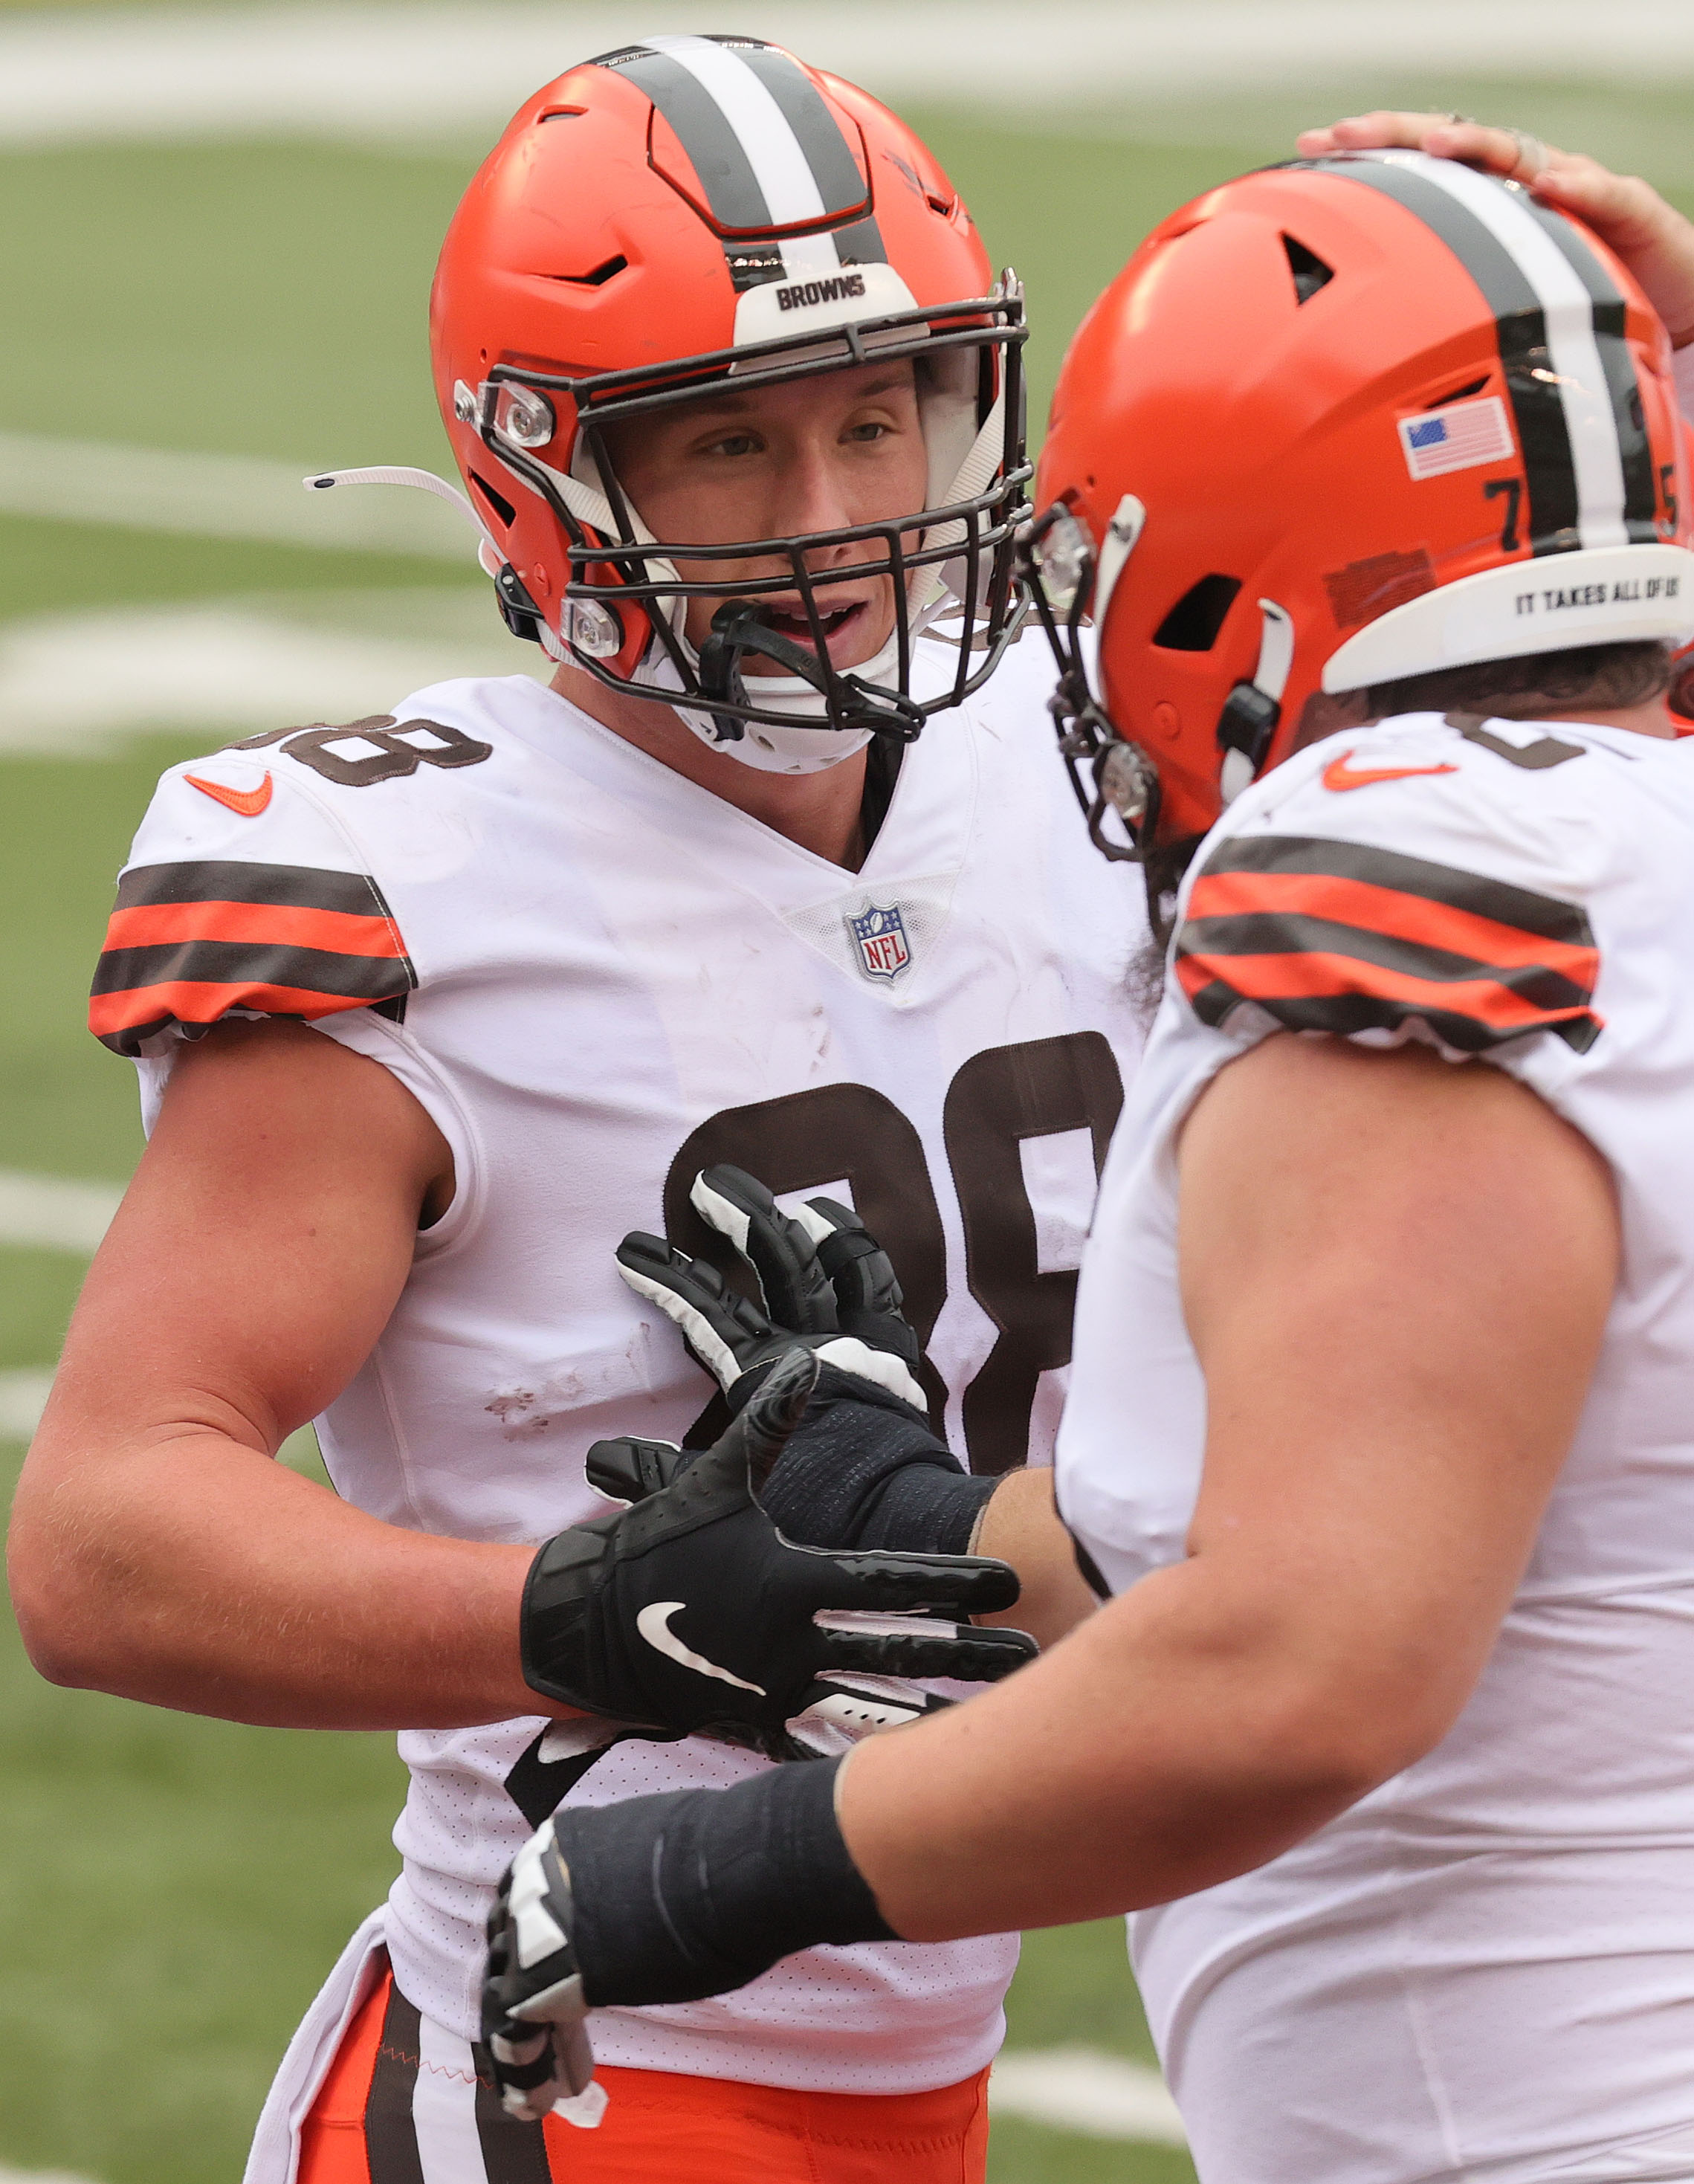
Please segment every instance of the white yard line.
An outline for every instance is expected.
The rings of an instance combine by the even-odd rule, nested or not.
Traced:
[[[0,432],[0,513],[125,526],[152,531],[447,560],[474,573],[476,533],[449,505],[415,489],[360,485],[309,493],[303,482],[309,465],[251,457],[159,449]],[[3,141],[7,28],[0,22],[0,141]]]
[[[945,0],[918,10],[899,0],[747,0],[734,19],[739,29],[779,42],[889,98],[1024,108],[1081,101],[1093,107],[1214,91],[1294,87],[1381,70],[1517,78],[1529,67],[1541,81],[1667,83],[1694,75],[1694,13],[1683,0],[1640,0],[1630,9],[1595,8],[1586,0],[1423,0],[1412,32],[1402,0],[1053,0],[1035,14],[1023,0]],[[20,15],[0,25],[0,142],[18,145],[305,132],[370,141],[496,128],[549,73],[628,41],[632,17],[626,5],[509,0],[497,10],[465,5],[382,6],[345,5]],[[719,0],[653,0],[640,10],[639,31],[720,29]]]
[[[18,1172],[0,1171],[0,1246],[56,1250],[91,1256],[102,1240],[124,1194],[120,1186],[63,1179]]]
[[[358,610],[333,622],[311,619],[313,602],[215,600],[0,621],[0,755],[36,752],[64,757],[107,755],[127,737],[168,729],[201,738],[208,746],[260,731],[317,722],[343,722],[392,711],[409,694],[454,677],[547,671],[539,649],[512,641],[500,624],[491,589],[475,575],[462,590],[365,593],[347,603]]]
[[[1179,2114],[1156,2069],[1084,2048],[1062,2048],[1045,2051],[1004,2051],[994,2066],[989,2085],[989,2112],[1089,2136],[1184,2148],[1188,2142]]]
[[[25,2171],[8,2166],[0,2165],[0,2184],[87,2184],[89,2181],[62,2170],[40,2171]]]

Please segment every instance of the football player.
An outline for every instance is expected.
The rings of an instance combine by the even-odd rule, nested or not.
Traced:
[[[265,735],[167,774],[139,831],[95,984],[93,1028],[140,1068],[150,1145],[88,1284],[15,1509],[13,1575],[26,1641],[53,1679],[261,1724],[398,1729],[411,1774],[393,1895],[354,1941],[292,2047],[254,2146],[254,2184],[412,2177],[833,2179],[981,2176],[986,2083],[1015,1937],[818,1951],[725,2000],[603,2020],[604,2127],[588,2094],[543,2129],[502,2114],[477,2032],[484,1922],[499,1875],[554,1805],[743,1780],[809,1736],[829,1742],[931,1704],[877,1669],[992,1675],[1024,1655],[1016,1640],[850,1621],[871,1606],[1006,1607],[1005,1573],[888,1568],[724,1555],[713,1593],[662,1579],[644,1503],[622,1530],[584,1469],[603,1434],[718,1444],[710,1537],[748,1543],[747,1410],[735,1425],[610,1257],[632,1214],[691,1253],[719,1248],[691,1197],[701,1172],[747,1171],[840,1240],[841,1314],[902,1291],[917,1342],[880,1362],[849,1329],[816,1344],[916,1396],[984,1474],[1050,1455],[1083,1237],[1139,1027],[1122,978],[1144,928],[1112,876],[1067,854],[1076,817],[1050,755],[1052,660],[1038,634],[1019,644],[1013,534],[1026,510],[1017,284],[995,278],[967,209],[923,143],[869,97],[754,39],[660,36],[571,70],[527,102],[471,185],[446,237],[432,307],[435,380],[484,558],[510,625],[546,648],[556,675],[450,683],[398,697],[390,716]],[[338,1499],[270,1461],[286,1435],[314,1416]],[[1026,1599],[1087,1597],[1062,1535],[1047,1580],[1025,1568]],[[759,1613],[778,1599],[804,1610],[773,1674]],[[855,1208],[893,1256],[863,1292]],[[699,1514],[678,1503],[659,1529],[672,1546]]]
[[[1058,1499],[1107,1603],[1040,1662],[965,1710],[735,1787],[562,1814],[527,1847],[491,1931],[488,2022],[515,2036],[608,2003],[713,1992],[827,1931],[933,1939],[1127,1909],[1148,2007],[1207,2183],[1684,2179],[1694,2173],[1694,758],[1667,703],[1672,649],[1694,632],[1686,366],[1621,256],[1522,184],[1396,145],[1435,122],[1391,125],[1212,192],[1156,230],[1090,316],[1067,359],[1038,485],[1039,577],[1097,799],[1181,882],[1166,996],[1106,1169],[1079,1298],[1074,1380],[1058,1447]],[[1694,332],[1694,232],[1664,209],[1656,299],[1672,326]],[[1087,610],[1100,627],[1100,694],[1067,644]]]

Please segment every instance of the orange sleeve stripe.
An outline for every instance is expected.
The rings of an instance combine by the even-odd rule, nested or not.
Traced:
[[[231,1010],[242,1008],[276,1015],[309,1019],[370,1006],[371,996],[344,996],[276,985],[172,983],[93,995],[90,1004],[90,1028],[97,1037],[104,1038],[169,1018],[186,1026],[209,1026]]]
[[[1534,1004],[1491,979],[1423,979],[1349,956],[1304,952],[1291,955],[1247,956],[1190,955],[1178,960],[1178,975],[1190,999],[1212,983],[1220,983],[1243,999],[1271,1004],[1280,999],[1338,999],[1358,994],[1406,1005],[1409,1012],[1430,1011],[1452,1016],[1465,1015],[1500,1031],[1525,1030],[1590,1014],[1582,1006],[1552,1010]]]
[[[1279,915],[1315,917],[1434,948],[1475,961],[1506,967],[1541,965],[1591,990],[1598,974],[1598,950],[1561,942],[1424,897],[1347,878],[1323,874],[1261,873],[1237,871],[1202,876],[1192,889],[1186,918]]]
[[[354,956],[402,960],[405,953],[392,922],[384,917],[276,905],[209,900],[148,905],[114,911],[104,943],[107,950],[205,940],[272,946],[296,946]]]

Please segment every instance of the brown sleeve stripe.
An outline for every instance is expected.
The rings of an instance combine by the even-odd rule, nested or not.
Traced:
[[[1271,835],[1222,844],[1193,885],[1174,954],[1177,976],[1201,1020],[1217,1026],[1240,1003],[1251,1000],[1289,1028],[1350,1034],[1423,1019],[1447,1045],[1472,1053],[1534,1032],[1550,1031],[1585,1052],[1602,1028],[1591,1007],[1599,955],[1580,907],[1457,868],[1354,844]]]
[[[365,875],[224,861],[148,866],[125,874],[93,983],[89,1022],[97,1038],[122,1054],[137,1055],[143,1041],[174,1026],[196,1037],[234,1009],[312,1019],[356,1007],[394,1004],[417,985],[416,976],[397,927],[373,878]]]
[[[1559,966],[1578,978],[1593,975],[1592,948],[1525,930],[1494,916],[1384,885],[1329,875],[1228,873],[1212,877],[1208,872],[1197,882],[1188,904],[1187,923],[1209,929],[1209,945],[1229,947],[1228,934],[1245,935],[1257,916],[1266,915],[1362,932],[1449,955],[1456,962]]]
[[[1319,838],[1262,835],[1224,841],[1206,861],[1205,875],[1258,872],[1289,875],[1308,873],[1362,880],[1474,914],[1552,939],[1592,941],[1587,921],[1579,906],[1476,873],[1368,844]]]
[[[373,878],[365,874],[295,866],[282,866],[242,861],[193,861],[135,867],[121,875],[115,905],[120,911],[156,904],[215,901],[266,904],[321,910],[351,915],[387,915],[387,907]]]

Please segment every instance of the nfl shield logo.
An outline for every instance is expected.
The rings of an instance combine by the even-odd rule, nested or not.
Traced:
[[[872,978],[893,981],[909,966],[911,956],[901,912],[898,905],[888,908],[872,907],[861,916],[849,915],[847,921],[864,972]]]

